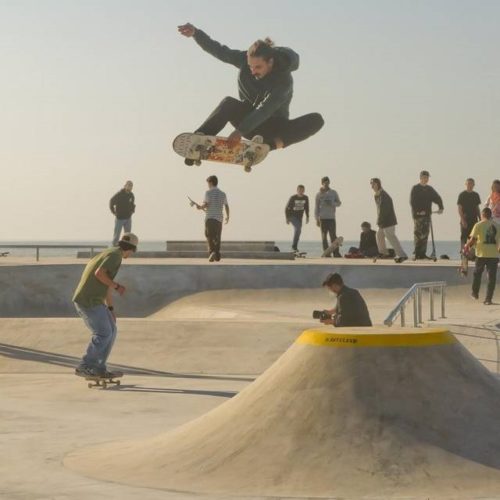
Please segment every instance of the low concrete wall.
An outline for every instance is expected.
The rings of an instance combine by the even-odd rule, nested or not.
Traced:
[[[118,280],[127,287],[126,295],[115,300],[121,316],[130,317],[142,317],[150,315],[180,297],[207,290],[230,289],[313,288],[318,287],[329,272],[339,271],[348,285],[359,288],[407,288],[416,282],[442,280],[451,285],[463,284],[471,280],[462,280],[454,267],[437,265],[421,266],[336,265],[314,264],[256,264],[246,265],[164,264],[136,264],[128,263],[120,269]],[[0,267],[0,317],[61,317],[76,316],[71,298],[85,264],[50,265],[25,265]]]

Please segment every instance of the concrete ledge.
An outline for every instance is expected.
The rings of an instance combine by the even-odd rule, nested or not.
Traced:
[[[226,251],[222,250],[222,259],[245,259],[268,260],[295,260],[295,255],[291,252],[257,251]],[[176,258],[207,259],[207,251],[205,247],[203,250],[195,251],[168,251],[164,252],[158,251],[149,251],[143,252],[139,251],[132,255],[132,258]],[[90,252],[77,252],[77,258],[82,258],[89,259],[91,256]]]
[[[223,241],[221,244],[221,251],[225,252],[232,251],[257,252],[274,252],[276,246],[274,241]],[[175,240],[166,242],[166,249],[168,252],[179,251],[206,251],[207,247],[206,241],[197,241]]]
[[[144,317],[154,313],[180,297],[207,290],[235,289],[318,288],[328,272],[339,272],[350,286],[358,288],[408,288],[416,282],[443,280],[450,285],[461,285],[471,282],[471,275],[466,279],[462,279],[454,266],[428,265],[362,265],[339,263],[332,261],[331,265],[290,262],[235,264],[181,264],[155,263],[147,264],[128,262],[120,269],[118,280],[127,287],[127,294],[114,299],[122,317]],[[0,317],[61,317],[76,316],[71,298],[84,268],[83,264],[72,264],[47,265],[41,264],[0,266]]]

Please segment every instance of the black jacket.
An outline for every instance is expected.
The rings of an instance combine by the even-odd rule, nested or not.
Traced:
[[[397,219],[395,213],[392,199],[388,193],[382,189],[375,194],[375,201],[377,208],[377,225],[381,228],[385,228],[397,225]]]
[[[305,212],[307,218],[309,218],[309,201],[308,196],[304,195],[301,197],[297,195],[290,196],[290,198],[285,208],[285,214],[287,222],[291,217],[296,217],[302,219]]]
[[[124,189],[122,189],[114,195],[110,200],[109,204],[111,212],[119,219],[127,219],[131,217],[135,210],[135,197],[132,192],[128,192]]]
[[[410,201],[413,217],[428,216],[432,213],[432,202],[438,205],[439,209],[444,209],[442,199],[432,186],[426,185],[421,185],[420,183],[412,187],[410,197]],[[425,212],[425,214],[416,215],[419,212]]]
[[[367,252],[371,253],[372,250],[378,250],[376,238],[376,232],[370,229],[368,232],[361,232],[360,237],[360,243],[359,250],[363,253]]]
[[[367,306],[364,300],[358,290],[350,288],[344,285],[337,297],[337,310],[335,318],[335,326],[339,327],[348,326],[372,326],[372,325]]]
[[[289,118],[289,107],[293,94],[293,79],[290,73],[299,67],[299,56],[291,49],[284,47],[274,47],[275,54],[273,71],[261,79],[257,79],[253,76],[247,63],[247,51],[234,50],[213,40],[201,30],[196,29],[194,38],[200,47],[218,59],[239,68],[238,84],[239,96],[241,100],[250,104],[254,108],[238,126],[238,130],[244,135],[248,135],[261,124],[271,117],[280,117]]]

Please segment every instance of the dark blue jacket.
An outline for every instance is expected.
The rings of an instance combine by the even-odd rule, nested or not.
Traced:
[[[291,73],[299,67],[299,55],[291,49],[284,47],[274,47],[275,54],[273,70],[263,78],[257,79],[253,76],[247,63],[247,51],[234,50],[211,39],[206,33],[197,29],[193,37],[200,47],[218,59],[239,68],[238,84],[239,96],[241,100],[250,104],[254,108],[238,126],[238,130],[244,135],[248,135],[266,120],[272,117],[289,118],[289,107],[293,94],[293,79]]]

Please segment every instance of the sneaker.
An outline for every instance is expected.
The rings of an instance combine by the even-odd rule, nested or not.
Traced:
[[[491,300],[486,300],[482,303],[485,305],[491,305],[493,304]]]
[[[215,261],[218,262],[221,260],[221,255],[219,254],[217,254],[215,258]]]
[[[396,263],[401,263],[408,259],[408,257],[406,256],[402,257],[398,257],[394,259]]]
[[[123,372],[117,371],[109,371],[105,369],[96,372],[98,377],[108,379],[121,377],[123,376]]]
[[[478,300],[479,297],[477,296],[479,295],[473,292],[472,294],[471,292],[471,296],[474,300]]]
[[[216,260],[216,256],[215,252],[211,252],[209,256],[209,262],[214,262]]]
[[[82,377],[87,377],[96,376],[96,372],[91,368],[87,366],[79,366],[75,368],[75,375]]]
[[[254,135],[256,136],[252,137],[251,142],[257,143],[259,144],[263,144],[264,140],[263,136],[261,135]]]

